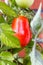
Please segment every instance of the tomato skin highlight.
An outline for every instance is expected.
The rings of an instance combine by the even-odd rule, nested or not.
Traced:
[[[27,45],[30,41],[32,36],[30,28],[30,25],[27,18],[23,16],[19,16],[19,17],[14,19],[12,22],[12,30],[17,33],[14,34],[14,36],[15,36],[20,40],[20,44],[22,48],[23,47]]]
[[[42,39],[43,39],[43,32],[41,32],[38,37]],[[43,48],[43,43],[38,44]]]

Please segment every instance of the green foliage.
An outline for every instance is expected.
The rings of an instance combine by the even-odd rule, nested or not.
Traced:
[[[1,59],[11,61],[15,60],[14,59],[11,53],[10,52],[6,52],[4,51],[0,53],[0,55]]]
[[[33,17],[35,14],[35,12],[34,11],[27,8],[25,9],[21,8],[16,5],[15,0],[9,0],[9,4],[8,5],[2,2],[0,2],[0,9],[1,9],[3,13],[0,13],[3,15],[0,15],[0,65],[31,65],[29,54],[33,46],[34,41],[33,43],[32,39],[29,44],[25,47],[26,51],[26,57],[24,58],[19,58],[18,56],[18,52],[24,48],[21,48],[20,45],[20,41],[14,36],[15,32],[12,31],[11,24],[14,17],[18,17],[18,16],[22,15],[28,18],[29,20],[29,21],[33,19]],[[14,58],[14,55],[15,57],[17,52],[17,59]],[[7,19],[6,20],[3,18],[7,17]],[[3,17],[4,14],[5,17]],[[11,7],[10,5],[11,3]],[[38,28],[39,28],[39,27],[38,26]],[[1,45],[2,45],[2,46],[1,47]]]
[[[0,23],[5,23],[6,22],[3,16],[1,14],[0,16]]]
[[[17,16],[16,12],[11,9],[11,7],[10,7],[4,3],[2,2],[0,2],[0,8],[3,12],[5,14],[9,16],[17,17],[15,16]],[[3,5],[3,6],[2,7],[2,5]]]
[[[18,65],[16,63],[5,60],[0,60],[0,65]]]
[[[0,53],[0,65],[17,65],[17,64],[13,62],[14,58],[12,54],[9,52],[4,51]]]
[[[1,33],[0,38],[1,42],[7,46],[14,48],[20,48],[20,44],[19,40],[15,37],[14,38],[14,33],[8,24],[2,24],[1,26],[0,24]]]
[[[29,55],[27,55],[24,59],[23,65],[31,65],[31,63]]]
[[[16,4],[15,0],[9,0],[9,3],[11,7],[14,7]]]

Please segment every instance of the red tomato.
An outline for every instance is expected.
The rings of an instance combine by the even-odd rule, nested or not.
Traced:
[[[43,32],[41,32],[38,37],[42,39],[43,39]],[[40,45],[43,49],[43,43],[40,43]]]
[[[15,36],[20,40],[20,44],[23,48],[25,46],[30,42],[32,35],[30,28],[30,26],[29,22],[27,18],[23,16],[19,16],[18,18],[14,18],[14,20],[12,22],[12,28],[14,32],[17,32],[13,35]]]
[[[26,52],[24,48],[23,50],[21,50],[18,54],[18,56],[22,58],[26,56]]]

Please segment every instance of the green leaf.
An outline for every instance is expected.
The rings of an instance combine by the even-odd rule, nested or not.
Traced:
[[[11,47],[6,47],[8,46],[3,45],[3,47],[0,47],[0,54],[3,50],[4,51],[11,49]]]
[[[11,7],[14,7],[16,4],[15,0],[9,0],[9,3]]]
[[[7,23],[10,24],[11,24],[13,19],[14,19],[14,17],[8,16],[7,19]]]
[[[0,60],[0,65],[18,65],[16,63],[5,60]]]
[[[28,45],[29,48],[32,48],[33,46],[34,40],[33,42],[32,39]]]
[[[12,30],[11,26],[6,23],[2,23],[1,22],[0,27],[2,30],[11,32]]]
[[[9,52],[4,52],[4,51],[0,53],[0,55],[1,59],[11,61],[15,60],[14,59],[11,53]]]
[[[30,57],[27,55],[24,59],[23,65],[31,65]]]
[[[13,48],[12,51],[13,54],[17,53],[23,49],[21,48]]]
[[[1,26],[0,24],[1,32],[2,30],[0,37],[2,43],[9,47],[16,48],[20,48],[20,43],[18,39],[14,36],[14,33],[11,29],[8,24],[2,24]]]
[[[18,58],[18,62],[22,64],[23,64],[23,58]]]
[[[5,21],[2,15],[0,15],[0,23],[4,23]]]
[[[16,12],[12,10],[9,6],[2,2],[0,2],[0,8],[3,12],[5,14],[9,16],[17,17],[15,16],[17,16]]]
[[[5,65],[5,63],[4,62],[0,60],[0,65]]]

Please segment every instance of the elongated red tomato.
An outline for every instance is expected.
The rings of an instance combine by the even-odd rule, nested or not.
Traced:
[[[14,20],[12,22],[12,28],[14,32],[17,32],[13,34],[15,35],[13,36],[15,36],[20,40],[20,44],[23,48],[25,46],[30,42],[32,35],[30,28],[30,26],[29,22],[27,18],[23,16],[19,16],[18,18],[14,18]]]

